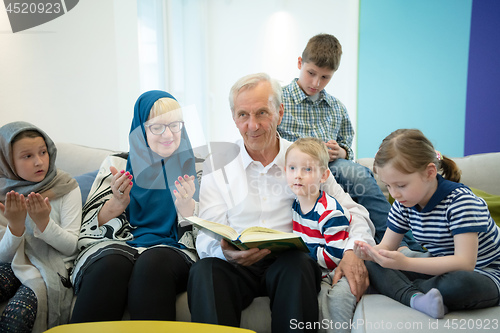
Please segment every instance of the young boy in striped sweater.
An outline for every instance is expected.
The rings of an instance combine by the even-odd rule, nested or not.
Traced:
[[[350,217],[349,211],[341,206],[334,197],[321,190],[321,183],[325,182],[330,172],[328,165],[329,155],[326,147],[320,139],[310,137],[297,139],[288,149],[285,156],[285,172],[288,185],[296,196],[292,209],[293,219],[293,232],[301,236],[309,248],[311,257],[316,260],[323,272],[323,279],[319,296],[319,305],[320,309],[319,330],[342,332],[350,332],[350,324],[356,304],[356,297],[351,293],[349,285],[344,276],[337,284],[332,285],[334,270],[342,258],[345,246],[349,235]]]

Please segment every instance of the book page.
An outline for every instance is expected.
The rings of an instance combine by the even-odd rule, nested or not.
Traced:
[[[275,253],[284,251],[289,250],[300,250],[305,252],[309,251],[303,240],[299,237],[300,238],[289,238],[282,240],[268,240],[252,241],[241,244],[246,246],[246,248],[254,248],[256,247],[262,249],[268,249]]]
[[[212,232],[220,235],[224,237],[235,241],[238,237],[238,233],[234,229],[229,226],[218,223],[205,220],[199,218],[194,216],[185,219],[193,223],[195,227],[202,229],[206,229]]]
[[[242,242],[247,242],[261,240],[273,240],[295,238],[301,237],[292,233],[288,233],[272,229],[261,227],[251,227],[244,230],[241,235],[239,239]]]

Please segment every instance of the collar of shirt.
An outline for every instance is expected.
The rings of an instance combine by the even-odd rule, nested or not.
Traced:
[[[438,182],[438,186],[435,192],[431,197],[425,207],[424,206],[420,213],[425,213],[430,212],[444,199],[453,191],[457,188],[465,187],[465,185],[447,180],[439,174],[435,177],[437,177]],[[411,208],[414,210],[419,211],[418,205]]]
[[[332,106],[332,102],[327,96],[325,89],[319,92],[319,96],[317,100],[316,101],[312,101],[309,97],[309,96],[305,94],[298,84],[298,78],[295,78],[290,86],[290,94],[295,104],[299,104],[301,103],[306,99],[312,102],[313,103],[320,103],[324,100],[328,105]]]
[[[283,143],[284,139],[281,138],[278,132],[276,132],[276,135],[279,140],[279,151],[273,161],[266,166],[263,167],[261,163],[254,160],[252,158],[248,153],[245,147],[244,142],[241,138],[237,143],[239,145],[241,153],[242,164],[244,169],[247,169],[252,163],[257,164],[262,166],[262,170],[262,172],[266,172],[272,168],[273,166],[277,166],[278,168],[283,169],[285,165],[285,155],[287,147],[283,147]]]

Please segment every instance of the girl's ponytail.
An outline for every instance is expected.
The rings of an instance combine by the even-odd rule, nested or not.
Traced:
[[[451,181],[456,182],[460,182],[461,175],[461,171],[453,160],[445,156],[441,156],[440,164],[440,168],[442,171],[441,173],[444,178]]]

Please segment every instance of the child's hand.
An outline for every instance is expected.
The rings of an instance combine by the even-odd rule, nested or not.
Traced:
[[[38,193],[33,192],[28,195],[26,203],[27,203],[27,210],[29,215],[34,222],[37,226],[39,230],[43,233],[50,220],[51,205],[48,198],[44,198]]]
[[[394,251],[383,249],[378,249],[377,246],[372,247],[366,243],[366,249],[367,253],[371,256],[373,262],[374,261],[384,268],[387,268],[401,270],[405,270],[406,263],[408,258],[402,253],[398,251]]]
[[[325,142],[326,147],[327,145],[329,156],[329,162],[333,162],[339,158],[343,158],[345,159],[347,155],[347,152],[334,140],[330,140],[327,142]]]
[[[365,242],[361,241],[355,241],[353,251],[356,255],[358,257],[363,260],[368,260],[373,261],[373,259],[370,255],[367,250],[367,246],[369,246],[370,245]]]
[[[14,191],[10,191],[6,196],[6,200],[5,205],[0,202],[0,208],[5,216],[9,222],[9,227],[12,234],[19,237],[24,233],[26,216],[27,216],[27,208],[25,196]]]
[[[185,175],[184,178],[178,176],[178,180],[174,183],[177,189],[173,191],[175,198],[176,196],[175,205],[177,210],[183,217],[192,216],[194,212],[195,204],[193,198],[192,198],[194,194],[196,189],[194,181],[196,176],[191,176]]]

